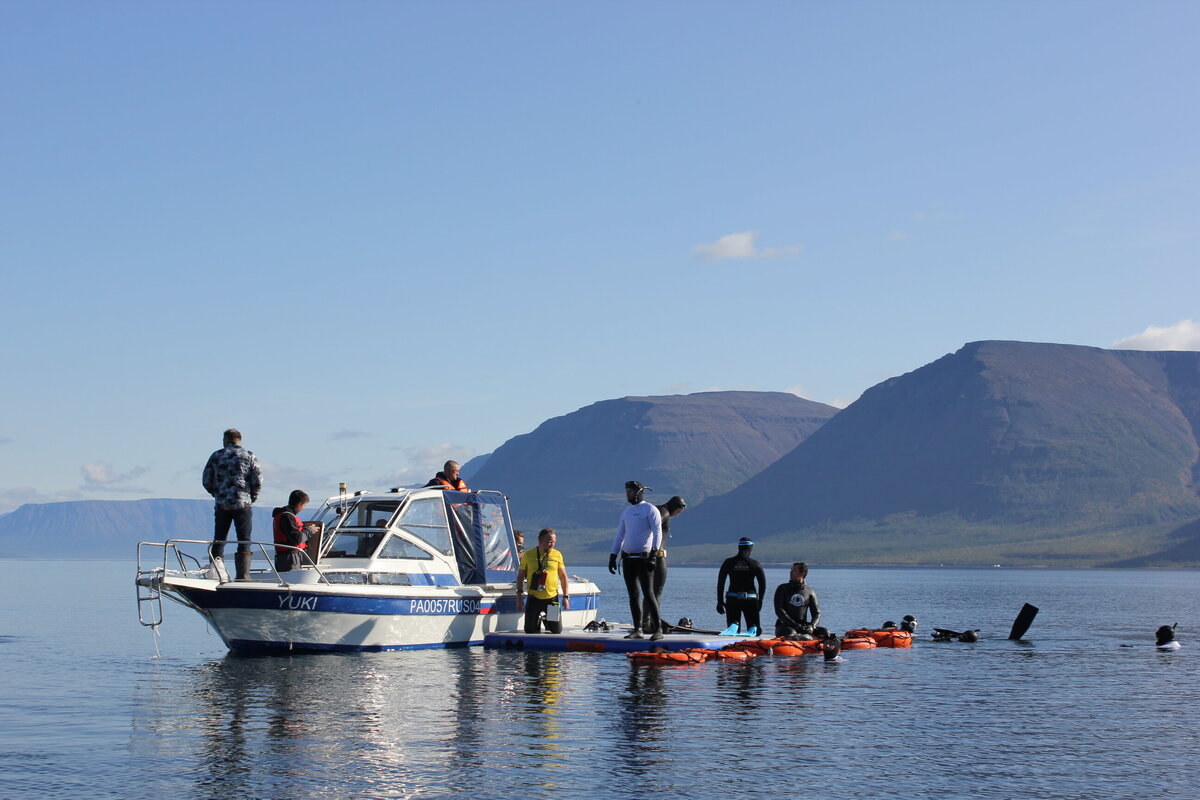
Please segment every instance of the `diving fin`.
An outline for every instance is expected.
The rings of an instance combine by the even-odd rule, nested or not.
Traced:
[[[1008,638],[1010,640],[1018,640],[1023,637],[1033,622],[1040,608],[1025,602],[1014,622]]]
[[[737,623],[732,624],[724,630],[720,632],[719,636],[735,636],[739,635],[739,627]]]

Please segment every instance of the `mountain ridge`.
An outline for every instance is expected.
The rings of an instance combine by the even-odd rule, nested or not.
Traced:
[[[532,431],[512,437],[493,452],[473,477],[473,486],[502,486],[512,501],[513,512],[519,526],[567,528],[610,527],[624,502],[623,484],[635,479],[655,490],[647,496],[660,503],[677,493],[693,505],[711,494],[729,490],[787,452],[837,413],[838,409],[782,392],[737,392],[731,391],[659,396],[634,396],[600,401],[546,421]]]
[[[1200,353],[1105,350],[1072,345],[987,341],[973,342],[918,369],[879,383],[752,481],[703,503],[693,514],[694,542],[716,542],[748,508],[756,508],[756,537],[782,536],[795,547],[825,532],[830,538],[811,550],[817,554],[864,549],[867,542],[891,557],[935,556],[912,538],[923,529],[946,527],[998,536],[1045,540],[1131,529],[1161,541],[1170,529],[1200,515],[1196,476],[1199,447],[1193,420],[1200,420]],[[991,559],[1017,550],[983,549]],[[789,498],[785,514],[779,511],[778,497]]]

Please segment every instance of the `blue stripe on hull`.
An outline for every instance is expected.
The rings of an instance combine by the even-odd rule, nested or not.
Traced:
[[[214,592],[180,587],[179,592],[197,606],[204,609],[251,609],[308,611],[384,616],[429,615],[471,615],[505,613],[517,613],[515,596],[505,595],[491,599],[467,598],[436,598],[425,596],[395,597],[378,597],[308,593],[299,591],[223,588]],[[572,610],[587,610],[597,608],[597,594],[572,595]]]
[[[460,648],[481,645],[485,642],[481,639],[467,642],[459,642],[395,645],[353,645],[306,643],[268,642],[244,640],[231,640],[226,643],[231,650],[242,655],[280,655],[292,653],[363,652],[382,652],[387,651]]]

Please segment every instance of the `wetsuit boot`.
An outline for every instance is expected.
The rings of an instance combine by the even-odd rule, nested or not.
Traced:
[[[248,553],[237,552],[235,556],[236,581],[245,581],[249,580],[248,575],[253,557],[253,553]]]

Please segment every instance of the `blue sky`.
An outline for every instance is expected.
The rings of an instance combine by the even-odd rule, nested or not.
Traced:
[[[359,489],[422,481],[448,455],[464,462],[553,417],[606,398],[720,389],[784,390],[843,407],[870,386],[981,338],[1200,350],[1198,61],[1199,6],[1190,2],[901,3],[63,2],[0,5],[0,145],[0,263],[3,273],[0,512],[30,501],[204,496],[198,472],[226,426],[238,426],[267,468],[267,503],[282,502],[292,487],[330,494],[340,479]]]

